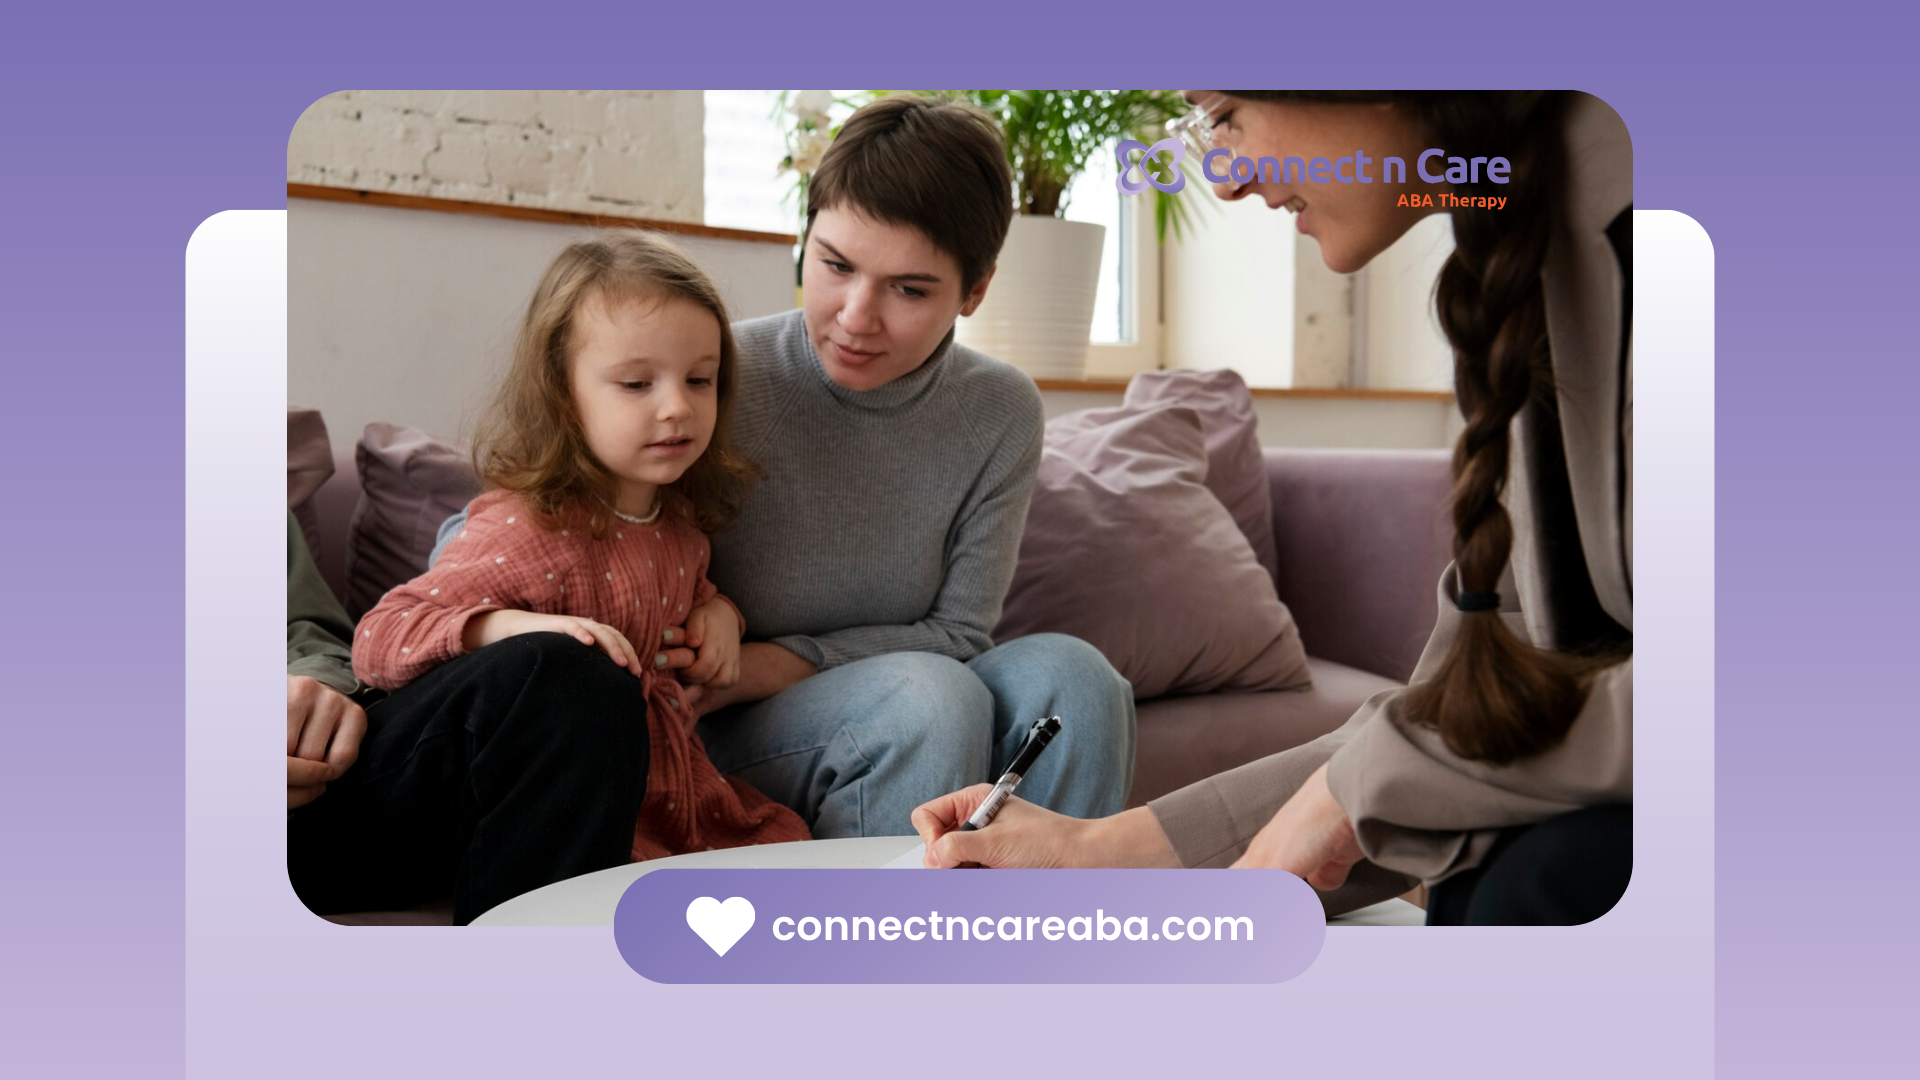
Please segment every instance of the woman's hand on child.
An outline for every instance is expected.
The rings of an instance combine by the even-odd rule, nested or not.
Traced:
[[[700,684],[682,680],[690,707],[702,717],[735,704],[765,700],[815,674],[816,667],[786,648],[770,642],[751,642],[739,646],[739,679],[730,686],[722,687],[714,683]],[[686,659],[675,662],[674,667],[683,668],[692,663],[692,650],[669,648],[669,655],[685,654]]]
[[[670,669],[677,673],[681,672],[695,662],[696,654],[693,649],[687,647],[687,631],[682,627],[669,627],[663,631],[661,651],[654,658],[655,667]]]
[[[686,646],[694,651],[695,658],[680,674],[681,681],[709,686],[714,689],[729,689],[739,681],[741,644],[739,619],[734,608],[725,602],[715,599],[691,610],[685,627]]]
[[[463,636],[463,646],[470,652],[513,636],[542,632],[561,633],[602,650],[616,663],[637,676],[642,675],[648,668],[630,641],[616,628],[588,619],[564,615],[552,615],[513,610],[496,610],[477,615],[467,622]]]

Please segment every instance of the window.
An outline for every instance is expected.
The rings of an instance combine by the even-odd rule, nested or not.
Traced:
[[[1069,220],[1106,226],[1100,278],[1089,339],[1093,344],[1130,344],[1135,331],[1125,316],[1123,301],[1126,297],[1125,235],[1127,223],[1122,213],[1121,197],[1115,185],[1112,151],[1110,147],[1094,160],[1069,189],[1064,216]]]
[[[779,163],[785,156],[785,117],[776,112],[778,92],[753,90],[705,91],[704,220],[707,225],[767,232],[797,233],[800,211],[792,199],[793,175],[779,173]]]

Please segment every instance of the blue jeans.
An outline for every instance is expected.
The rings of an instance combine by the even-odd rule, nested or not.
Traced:
[[[869,658],[817,674],[766,700],[725,709],[704,719],[697,729],[715,765],[800,813],[818,838],[912,834],[910,812],[923,802],[970,785],[997,779],[1021,744],[1033,719],[1058,714],[1063,728],[1023,780],[1020,797],[1077,818],[1104,816],[1123,810],[1134,769],[1135,713],[1131,687],[1092,646],[1066,635],[1042,634],[1009,641],[966,663],[928,653],[898,653]]]

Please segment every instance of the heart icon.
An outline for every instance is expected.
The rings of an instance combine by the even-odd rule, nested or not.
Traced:
[[[688,926],[706,942],[718,955],[723,956],[751,929],[755,920],[755,908],[746,898],[736,896],[729,898],[723,903],[707,895],[695,899],[687,906],[686,919]]]

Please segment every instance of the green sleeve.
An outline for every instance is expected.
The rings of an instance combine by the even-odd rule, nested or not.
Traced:
[[[308,676],[340,692],[351,694],[361,686],[352,671],[350,644],[353,623],[320,574],[295,517],[288,512],[288,605],[287,628],[288,674]]]

